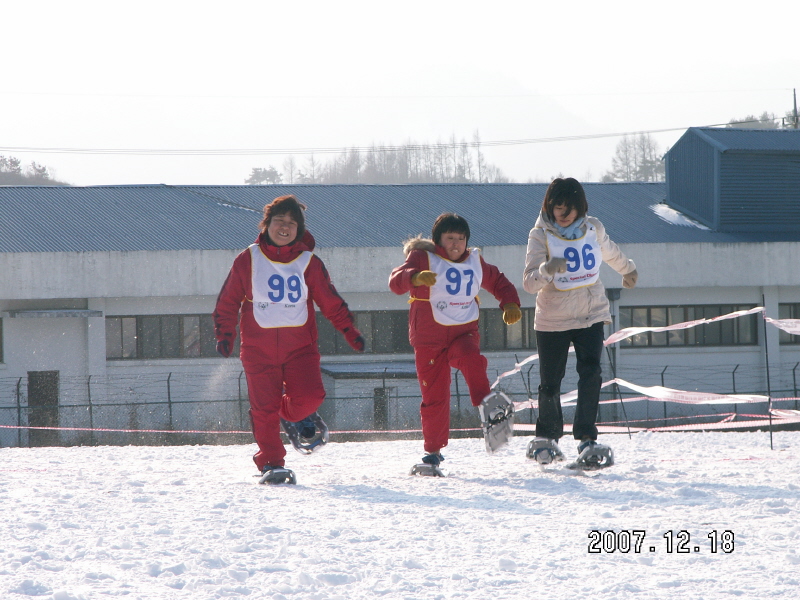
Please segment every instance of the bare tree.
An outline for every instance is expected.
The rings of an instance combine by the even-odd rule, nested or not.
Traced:
[[[479,132],[476,130],[473,136],[473,142],[476,148],[476,159],[477,167],[478,183],[483,183],[483,171],[485,167],[485,160],[480,148],[481,142]]]
[[[312,153],[309,157],[307,161],[307,168],[309,179],[310,179],[309,183],[317,183],[318,173],[320,167],[319,163],[316,159],[314,154]]]
[[[507,182],[511,180],[497,167],[487,163],[480,149],[480,136],[476,130],[473,144],[464,140],[458,141],[453,134],[447,143],[439,141],[435,144],[419,144],[410,139],[404,146],[397,147],[390,144],[373,144],[366,150],[354,148],[335,156],[325,163],[319,163],[312,154],[309,159],[305,171],[298,169],[294,157],[288,157],[283,164],[285,177],[290,184],[300,183],[351,184],[362,183],[377,184]],[[246,184],[280,183],[280,177],[273,167],[266,169],[254,168]]]
[[[283,172],[284,176],[289,184],[294,184],[297,174],[297,168],[296,161],[293,155],[289,155],[283,162]]]
[[[603,176],[602,181],[606,182],[625,181],[623,182],[642,181],[648,182],[655,181],[663,181],[665,172],[663,158],[659,151],[658,143],[648,134],[644,133],[637,135],[623,136],[616,148],[615,154],[612,158],[612,168]]]

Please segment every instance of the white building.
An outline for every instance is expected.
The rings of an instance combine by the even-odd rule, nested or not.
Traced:
[[[521,280],[528,232],[536,219],[546,187],[542,184],[392,185],[201,186],[0,187],[0,424],[57,424],[61,427],[136,429],[226,430],[247,429],[246,388],[238,359],[224,360],[215,354],[210,312],[235,255],[255,239],[263,206],[277,196],[292,193],[308,205],[307,226],[340,294],[346,299],[368,341],[368,352],[356,356],[324,320],[320,324],[320,340],[329,398],[325,409],[334,429],[364,429],[415,425],[419,399],[407,334],[407,298],[394,295],[386,286],[390,270],[403,262],[402,241],[417,233],[429,234],[434,219],[445,210],[467,217],[472,231],[471,245],[481,246],[485,260],[498,266],[519,289],[525,314],[522,323],[506,329],[495,300],[482,292],[482,339],[490,365],[490,380],[536,350],[531,328],[535,297],[522,291]],[[800,318],[800,219],[792,220],[800,205],[800,186],[783,186],[786,222],[736,231],[717,231],[669,207],[667,192],[684,172],[668,155],[669,183],[585,184],[590,212],[604,223],[609,234],[636,263],[640,276],[636,290],[621,289],[620,276],[604,265],[600,275],[611,296],[615,322],[608,330],[634,325],[662,325],[764,305],[769,317]],[[679,332],[637,335],[612,352],[618,376],[642,384],[705,391],[760,393],[796,397],[800,340],[769,326],[757,315]],[[30,443],[115,441],[121,433],[34,431]],[[527,380],[535,391],[538,375],[535,366],[501,384],[523,400]],[[680,407],[656,408],[647,402],[632,419],[674,416]],[[28,430],[0,429],[1,444],[28,443]],[[462,381],[453,407],[460,401],[468,422],[473,423]],[[569,372],[562,391],[574,389],[575,377]],[[787,160],[800,161],[799,148]],[[607,412],[607,421],[622,418]]]

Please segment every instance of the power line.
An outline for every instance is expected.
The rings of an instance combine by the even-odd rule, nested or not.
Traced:
[[[20,153],[102,155],[139,156],[244,156],[320,154],[363,153],[426,149],[441,149],[459,147],[498,147],[587,140],[688,130],[688,126],[673,128],[581,135],[473,142],[456,142],[425,144],[382,145],[335,147],[241,149],[202,149],[88,148],[0,146],[0,151]],[[702,127],[721,127],[731,123],[703,125]],[[760,121],[757,119],[752,121],[741,121],[734,125],[740,125]]]
[[[791,90],[791,88],[761,88],[755,89],[701,90],[677,90],[673,89],[650,91],[626,90],[628,91],[543,93],[539,92],[499,94],[336,94],[202,94],[180,93],[173,94],[163,93],[140,93],[37,91],[0,90],[0,95],[18,96],[122,98],[143,99],[208,99],[212,100],[225,99],[260,100],[334,100],[338,99],[351,100],[387,100],[396,99],[403,100],[426,99],[500,99],[554,97],[566,98],[571,97],[582,97],[670,95],[723,94],[765,92],[782,92]]]

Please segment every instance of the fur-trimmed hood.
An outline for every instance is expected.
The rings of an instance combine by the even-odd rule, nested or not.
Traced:
[[[435,243],[430,239],[422,237],[422,235],[419,235],[404,242],[403,247],[404,255],[407,256],[414,250],[420,250],[432,252],[435,252]]]

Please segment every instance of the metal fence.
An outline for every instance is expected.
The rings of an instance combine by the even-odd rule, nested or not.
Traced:
[[[0,446],[233,444],[252,442],[245,374],[228,372],[203,375],[176,373],[96,377],[59,377],[56,404],[43,405],[31,402],[28,378],[0,378]],[[416,379],[353,382],[347,389],[328,396],[320,411],[329,426],[334,440],[420,438],[419,389]],[[630,367],[617,376],[646,385],[663,385],[677,389],[747,394],[771,395],[773,408],[798,409],[798,364],[777,369],[772,375],[777,389],[766,384],[764,368],[751,366],[697,367]],[[603,390],[597,422],[648,428],[711,422],[729,414],[767,415],[768,404],[692,405],[636,400],[636,394],[613,386]],[[451,391],[451,428],[454,436],[480,436],[478,413],[472,406],[463,378],[454,370]],[[539,373],[534,365],[501,381],[500,387],[518,403],[535,396]],[[535,423],[536,411],[529,407],[518,411],[516,423]],[[574,389],[574,375],[566,377],[562,390]],[[564,407],[565,421],[571,422],[575,409]],[[619,398],[628,401],[601,403]]]

